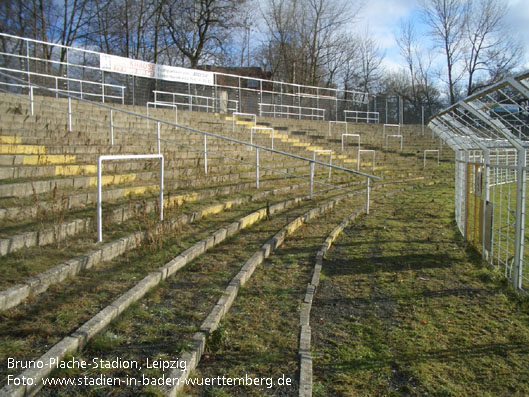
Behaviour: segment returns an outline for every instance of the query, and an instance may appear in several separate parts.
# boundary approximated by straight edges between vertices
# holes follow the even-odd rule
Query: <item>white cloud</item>
[[[526,62],[525,67],[529,69],[529,6],[527,0],[510,0],[508,1],[510,9],[507,15],[508,25],[511,26],[512,31],[520,38],[525,45],[525,54]]]
[[[390,70],[395,70],[399,65],[403,65],[404,61],[400,55],[395,38],[399,31],[401,22],[410,19],[416,26],[418,35],[423,38],[422,42],[425,48],[431,48],[432,44],[427,34],[428,30],[427,26],[421,22],[419,14],[420,0],[367,0],[359,16],[359,21],[355,26],[360,33],[368,32],[377,42],[381,49],[385,51],[386,57],[383,63]],[[529,0],[506,0],[509,6],[509,11],[507,15],[508,25],[512,27],[513,31],[525,43],[526,67],[529,68]]]
[[[359,16],[358,24],[356,24],[356,30],[361,34],[367,33],[375,39],[380,48],[385,54],[385,58],[383,62],[384,67],[391,71],[396,71],[403,65],[403,61],[399,54],[399,52],[395,37],[399,30],[401,22],[409,17],[417,7],[417,0],[406,1],[378,0],[371,0],[366,2]]]

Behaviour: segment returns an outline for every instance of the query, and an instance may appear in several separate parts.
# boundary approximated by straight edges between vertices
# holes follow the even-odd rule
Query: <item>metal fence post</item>
[[[310,200],[314,199],[313,198],[313,190],[314,172],[314,165],[315,165],[313,161],[311,161],[310,164]]]
[[[160,159],[160,194],[160,221],[164,221],[164,212],[163,207],[164,209],[163,200],[163,194],[164,174],[164,160],[163,155]]]
[[[369,208],[370,202],[370,179],[371,178],[367,177],[366,190],[366,214],[369,214],[370,206]]]
[[[490,192],[490,150],[486,149],[483,149],[484,155],[484,160],[482,174],[483,178],[482,201],[483,210],[482,211],[482,220],[481,218],[482,226],[481,234],[482,238],[482,255],[483,259],[486,259],[486,242],[485,238],[486,224],[486,204],[489,200]]]
[[[68,128],[70,133],[72,130],[72,114],[71,101],[71,97],[68,97]]]
[[[424,106],[421,107],[422,120],[421,124],[422,130],[422,136],[424,136],[425,127],[424,124]]]
[[[31,86],[30,89],[30,113],[32,117],[34,114],[34,97],[33,86]]]
[[[329,167],[329,171],[328,176],[329,182],[331,179],[331,173],[332,169],[333,168]],[[332,165],[332,151],[330,152],[329,165]]]
[[[203,139],[204,153],[204,169],[206,175],[207,173],[207,136],[205,135],[203,135]]]
[[[516,207],[515,230],[514,265],[513,263],[513,283],[514,289],[518,291],[522,289],[523,261],[524,236],[525,220],[525,202],[526,180],[526,154],[524,148],[518,149],[517,174],[517,186]]]
[[[111,108],[110,113],[110,131],[111,145],[115,144],[114,143],[113,125],[113,111]]]
[[[260,174],[259,169],[259,162],[260,164],[259,157],[259,148],[256,148],[256,189],[259,189],[259,178]]]
[[[105,77],[103,69],[101,72],[101,79],[102,99],[102,103],[105,103]]]
[[[97,242],[102,242],[102,213],[101,204],[102,200],[101,181],[102,165],[102,161],[101,157],[98,158],[97,169],[97,224]]]
[[[157,125],[157,148],[158,154],[161,154],[160,135],[160,123],[158,120]]]

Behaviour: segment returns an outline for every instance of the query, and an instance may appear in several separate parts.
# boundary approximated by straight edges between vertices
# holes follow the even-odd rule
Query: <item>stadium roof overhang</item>
[[[464,99],[442,111],[431,118],[428,125],[434,133],[454,150],[476,150],[509,149],[524,150],[529,147],[529,72],[515,77],[509,77],[478,92]]]

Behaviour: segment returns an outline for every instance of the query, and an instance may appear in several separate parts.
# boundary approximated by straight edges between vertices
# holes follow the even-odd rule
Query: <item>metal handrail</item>
[[[272,153],[307,162],[310,164],[317,164],[364,177],[374,180],[380,180],[381,178],[377,176],[322,162],[305,157],[258,145],[232,138],[201,130],[188,126],[167,121],[137,113],[127,110],[114,107],[106,104],[95,102],[83,98],[62,94],[67,98],[75,99],[75,100],[90,104],[97,107],[104,108],[110,111],[115,111],[123,114],[127,114],[142,119],[148,120],[200,134],[205,137],[214,138],[233,143],[266,151]],[[188,147],[206,154],[207,152],[202,150],[178,143],[178,142],[163,138],[158,138],[159,141],[176,144],[183,147]],[[0,71],[0,76],[3,76],[26,83],[25,81]],[[30,83],[30,86],[41,89],[52,91],[50,88],[40,86],[34,83]],[[149,134],[142,134],[146,136],[152,136]],[[127,130],[130,134],[134,132]],[[281,172],[276,170],[271,169],[272,171]],[[333,185],[323,184],[332,187]],[[290,175],[297,177],[297,175]],[[337,186],[335,188],[341,188]]]
[[[76,93],[83,95],[102,97],[103,103],[105,97],[117,99],[121,99],[122,104],[124,104],[124,94],[125,86],[96,82],[88,80],[85,80],[48,74],[25,71],[15,69],[0,67],[0,71],[5,71],[31,76],[35,76],[55,79],[55,89],[46,87],[53,92],[57,93],[61,92]],[[81,91],[75,91],[72,89],[58,89],[58,80],[63,80],[67,82],[74,82],[79,84],[81,88]],[[101,87],[103,93],[97,93],[83,92],[82,89],[84,83]],[[104,94],[104,90],[106,87],[120,89],[121,91],[121,96]],[[24,86],[29,87],[28,82]]]
[[[377,123],[379,122],[379,112],[364,111],[350,110],[344,110],[344,119],[347,123],[348,119],[350,120],[355,120],[355,122],[358,122],[358,120],[366,120],[366,122],[373,121]],[[365,114],[365,117],[359,117],[359,114]],[[355,114],[352,116],[348,116],[348,112],[349,113]],[[371,118],[370,115],[374,115]]]
[[[267,92],[266,87],[271,85],[275,86],[280,85],[282,92],[284,87],[297,93],[277,92],[273,94],[290,95],[306,98],[312,98],[318,100],[349,101],[361,104],[367,104],[370,96],[369,93],[356,91],[325,87],[303,85],[270,80],[254,77],[243,76],[226,73],[212,72],[215,80],[214,86],[237,90],[250,90],[263,93]],[[58,64],[92,70],[100,70],[102,69],[88,65],[75,64],[68,61],[68,52],[75,51],[96,56],[106,55],[97,51],[54,43],[4,33],[0,33],[0,37],[21,41],[23,45],[35,44],[48,46],[51,48],[59,48],[67,51],[66,62],[57,60],[30,57],[29,50],[27,55],[23,56],[18,54],[10,54],[10,56],[24,58],[30,60],[37,60],[45,62],[52,62]],[[233,78],[240,80],[238,86],[229,84],[217,83],[218,77],[230,79]],[[247,88],[241,86],[241,80],[257,82],[260,87],[259,89]],[[342,99],[341,95],[345,97],[350,97],[353,99]],[[318,94],[321,92],[325,93],[322,95]]]

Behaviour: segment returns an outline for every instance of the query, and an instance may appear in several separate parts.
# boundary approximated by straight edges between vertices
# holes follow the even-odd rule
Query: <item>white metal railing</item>
[[[386,134],[386,129],[397,129],[397,133],[394,135],[401,135],[401,125],[399,124],[383,124],[383,138],[385,138]]]
[[[344,118],[345,122],[349,121],[353,121],[357,123],[359,122],[374,123],[379,123],[379,112],[364,111],[348,110],[344,110]]]
[[[375,169],[376,151],[374,150],[360,150],[359,148],[357,156],[357,170],[361,169],[360,168],[361,158],[361,154],[364,153],[371,153],[372,155],[372,168],[373,172]]]
[[[149,107],[152,106],[156,109],[158,106],[165,107],[170,107],[174,108],[175,112],[175,124],[179,123],[178,122],[178,111],[177,106],[176,104],[160,102],[147,102],[146,105],[147,123],[147,127],[149,127]]]
[[[306,118],[311,118],[312,120],[319,119],[323,120],[325,117],[325,109],[314,108],[310,107],[306,107],[294,105],[284,105],[278,104],[260,103],[259,106],[260,111],[259,111],[262,116],[267,115],[271,115],[274,117],[281,117],[285,116],[287,117],[293,116],[299,119]],[[268,108],[267,110],[263,110],[263,108]]]
[[[327,164],[331,165],[332,163],[332,150],[314,150],[313,153],[313,160],[317,159],[316,158],[316,154],[329,154],[329,163]],[[328,175],[329,181],[331,177],[331,169],[329,166]]]
[[[235,112],[233,113],[232,114],[232,132],[235,132],[235,128],[236,120],[240,118],[240,117],[247,118],[252,118],[254,123],[254,127],[256,127],[257,123],[257,117],[255,114],[249,113]]]
[[[204,153],[205,170],[207,174],[207,137],[214,138],[224,141],[239,144],[246,147],[251,147],[262,150],[282,156],[307,162],[311,170],[311,175],[309,180],[310,188],[310,197],[312,200],[314,183],[322,184],[337,189],[350,190],[339,186],[330,185],[314,180],[313,175],[314,165],[316,164],[365,177],[369,179],[379,180],[379,177],[372,175],[327,163],[297,155],[280,151],[262,146],[253,144],[228,137],[197,129],[144,115],[127,110],[113,107],[105,104],[94,102],[76,97],[67,96],[68,100],[68,115],[71,116],[71,99],[75,100],[101,108],[107,109],[111,115],[111,120],[114,112],[117,112],[143,119],[147,118],[157,123],[157,140],[158,152],[160,155],[160,143],[161,141]],[[175,128],[186,130],[203,136],[203,149],[198,149],[170,139],[162,139],[160,136],[160,126],[161,124]],[[259,155],[257,152],[256,157],[256,185],[258,185],[259,168],[266,168],[259,165]],[[283,171],[267,168],[271,171],[294,177],[300,177],[300,176]],[[17,83],[21,82],[16,77],[0,72],[0,77],[10,78]],[[147,134],[136,133],[125,127],[126,133],[141,136],[150,137],[153,135]],[[34,88],[41,90],[47,90],[47,88],[32,83],[30,89],[31,94]],[[231,160],[248,163],[240,159],[231,158],[219,153],[213,153],[218,156],[233,159]],[[33,113],[34,96],[30,95],[30,101]],[[113,137],[113,125],[111,121],[110,126],[111,134]],[[369,189],[369,184],[367,184],[365,189]]]
[[[329,107],[327,116],[331,116],[332,107],[337,114],[340,108],[352,105],[368,106],[372,96],[364,92],[296,84],[251,77],[216,72],[198,71],[191,69],[180,68],[183,78],[177,73],[171,74],[174,70],[168,71],[173,66],[157,65],[139,60],[114,56],[91,50],[21,37],[0,32],[0,37],[6,49],[0,55],[5,64],[21,64],[20,68],[31,74],[30,66],[37,65],[45,69],[54,68],[62,76],[69,78],[78,78],[82,76],[83,81],[105,83],[106,78],[121,79],[118,75],[127,76],[127,92],[125,98],[130,98],[132,103],[142,105],[150,99],[145,95],[135,103],[138,91],[134,90],[136,76],[143,78],[155,79],[160,81],[183,82],[188,88],[187,95],[194,96],[194,100],[185,99],[177,101],[183,106],[187,106],[197,110],[209,110],[211,105],[197,102],[199,96],[193,95],[192,88],[207,88],[212,90],[212,97],[216,97],[216,109],[219,110],[219,90],[229,91],[231,95],[238,95],[237,100],[229,99],[228,111],[242,111],[247,105],[243,103],[243,91],[250,98],[248,104],[253,107],[254,98],[263,103],[263,96],[271,95],[279,100],[281,106],[286,101],[297,100],[299,106],[305,101],[308,108],[321,109],[320,102]],[[212,79],[201,80],[202,77],[186,79],[197,74],[210,74]],[[315,113],[310,117],[321,118],[323,114]],[[293,113],[289,110],[281,112],[283,116]],[[102,100],[109,99],[108,95],[103,93]],[[117,62],[115,67],[110,65],[114,60]],[[161,74],[156,74],[156,70],[162,70]],[[47,49],[44,56],[42,49]],[[132,77],[132,83],[128,77]]]
[[[255,126],[250,128],[250,143],[253,144],[253,132],[256,131],[271,131],[271,147],[273,150],[274,146],[274,128],[266,127],[255,127]],[[252,150],[254,149],[252,148],[251,148]]]
[[[341,145],[342,153],[344,150],[344,137],[350,136],[348,137],[357,137],[358,139],[358,150],[360,150],[360,135],[358,134],[352,134],[344,133],[346,134],[342,134],[341,139]]]
[[[99,97],[104,104],[105,98],[110,99],[118,99],[124,105],[124,94],[125,86],[103,83],[73,78],[58,76],[48,74],[24,71],[8,68],[0,67],[0,71],[21,74],[28,77],[28,84],[25,86],[28,87],[32,77],[36,77],[48,79],[53,79],[55,82],[54,87],[50,90],[55,93],[56,99],[62,93],[78,95],[82,98],[87,97]],[[102,92],[90,92],[86,91],[86,86],[93,86]],[[63,81],[68,84],[66,89],[59,89],[59,81]],[[120,95],[113,95],[106,93],[106,90],[116,90],[120,92]],[[70,83],[74,83],[79,86],[77,90],[70,87]]]
[[[345,121],[329,121],[328,132],[328,136],[331,136],[331,126],[334,125],[345,125],[345,133],[348,133],[348,129],[347,122]],[[342,149],[343,151],[343,148]]]
[[[436,153],[437,155],[437,164],[439,167],[440,159],[440,155],[439,150],[435,150],[431,149],[433,150],[424,150],[424,155],[423,168],[426,168],[426,154],[429,153]]]
[[[214,112],[218,111],[218,103],[224,101],[223,99],[200,95],[171,92],[154,90],[154,102],[160,104],[172,104],[186,108],[190,111],[197,109],[206,109],[206,112]],[[238,109],[238,100],[227,100],[227,106],[226,110],[229,112],[236,112]],[[171,100],[163,100],[164,96],[169,96]],[[186,98],[184,99],[177,99],[178,98]]]
[[[402,151],[403,141],[403,137],[402,135],[390,134],[389,134],[385,136],[386,140],[386,149],[387,151],[389,147],[388,142],[388,141],[390,137],[392,138],[396,138],[400,139],[400,151]]]
[[[213,97],[196,95],[172,92],[154,90],[154,103],[162,104],[170,104],[186,108],[190,111],[192,111],[194,107],[200,109],[206,109],[205,112],[215,112],[215,100]],[[167,96],[171,98],[168,100],[162,99]],[[181,98],[185,98],[186,101],[183,103]],[[199,103],[200,100],[203,103]]]

